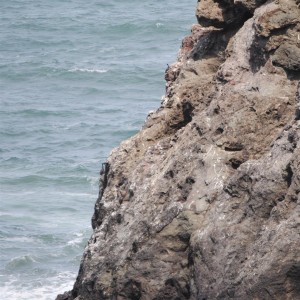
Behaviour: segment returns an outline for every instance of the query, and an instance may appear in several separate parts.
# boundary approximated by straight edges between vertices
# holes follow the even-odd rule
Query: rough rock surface
[[[174,299],[300,299],[300,50],[300,13],[298,0],[200,0],[197,9],[198,24],[193,26],[191,35],[184,39],[178,60],[166,70],[166,94],[159,109],[148,116],[144,126],[138,134],[114,149],[101,171],[100,190],[92,221],[94,232],[84,252],[77,280],[72,291],[60,295],[57,299],[73,300],[112,299],[155,300]]]

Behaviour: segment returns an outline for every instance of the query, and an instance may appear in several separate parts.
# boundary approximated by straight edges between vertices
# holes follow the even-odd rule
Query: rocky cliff
[[[140,132],[114,149],[101,171],[100,190],[92,222],[94,231],[84,252],[78,276],[73,290],[57,297],[66,300],[119,299],[146,300],[183,299],[300,299],[300,60],[300,17],[299,0],[200,0],[196,12],[198,24],[193,26],[191,35],[184,38],[177,62],[166,69],[166,93],[160,108],[149,116]]]

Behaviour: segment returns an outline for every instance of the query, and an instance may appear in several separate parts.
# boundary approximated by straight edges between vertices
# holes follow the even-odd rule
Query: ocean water
[[[98,176],[101,165],[113,147],[137,132],[142,125],[148,112],[159,107],[160,99],[164,92],[164,71],[168,63],[174,62],[182,39],[189,31],[192,23],[196,21],[194,15],[196,0],[167,1],[65,0],[6,0],[0,2],[0,243],[0,298],[11,300],[54,299],[58,293],[71,289],[77,274],[82,253],[91,232],[90,221],[98,191]]]

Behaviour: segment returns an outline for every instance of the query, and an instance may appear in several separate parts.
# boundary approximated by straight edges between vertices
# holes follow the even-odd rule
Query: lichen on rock
[[[299,47],[300,11],[296,0],[259,1],[229,0],[200,0],[196,12],[199,24],[194,25],[190,36],[184,38],[177,62],[166,69],[166,93],[158,110],[150,114],[140,132],[114,149],[103,168],[99,197],[96,203],[93,224],[94,231],[84,252],[78,276],[72,291],[57,297],[61,300],[124,299],[142,300],[157,299],[300,299],[300,198],[300,143],[299,82],[300,74]]]

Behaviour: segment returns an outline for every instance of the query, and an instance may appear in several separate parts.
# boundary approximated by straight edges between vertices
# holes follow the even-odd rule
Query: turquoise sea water
[[[98,176],[101,164],[107,157],[111,149],[123,140],[137,132],[149,111],[158,108],[164,91],[164,73],[167,63],[174,62],[182,39],[189,31],[191,24],[195,22],[194,13],[196,0],[167,1],[127,1],[39,0],[0,0],[0,283],[1,299],[54,299],[55,295],[71,288],[76,276],[84,246],[91,233],[90,221],[98,191]]]

